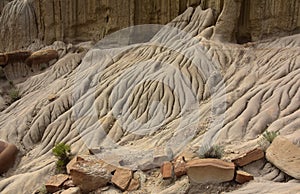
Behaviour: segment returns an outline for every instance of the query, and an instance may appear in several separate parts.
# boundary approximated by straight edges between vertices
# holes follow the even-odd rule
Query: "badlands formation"
[[[0,193],[33,193],[43,185],[55,171],[56,158],[52,155],[52,147],[61,142],[71,145],[72,155],[92,155],[113,165],[123,166],[139,174],[140,189],[131,193],[183,193],[220,192],[222,185],[207,185],[203,188],[193,184],[186,177],[167,183],[154,168],[162,166],[162,161],[154,161],[158,148],[165,155],[164,159],[171,161],[186,153],[185,158],[199,153],[204,146],[221,145],[225,148],[224,160],[230,160],[261,145],[263,132],[268,131],[280,133],[267,150],[266,157],[244,166],[243,170],[253,174],[255,179],[243,185],[227,185],[224,191],[230,187],[230,193],[296,193],[300,191],[300,158],[299,154],[300,138],[300,5],[299,1],[269,0],[218,0],[196,1],[189,0],[165,1],[127,1],[122,5],[119,0],[106,1],[60,0],[0,0],[0,45],[1,85],[0,140],[11,144],[0,143],[0,162],[6,160],[3,150],[14,144],[19,151],[14,166],[0,177]],[[111,186],[105,193],[123,193]],[[13,96],[7,90],[15,90],[17,96]],[[134,26],[149,23],[158,24]]]

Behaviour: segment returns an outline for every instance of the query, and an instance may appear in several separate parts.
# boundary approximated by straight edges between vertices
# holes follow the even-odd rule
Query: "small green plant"
[[[222,158],[224,153],[224,149],[223,146],[218,145],[215,145],[211,146],[204,146],[200,152],[200,157],[203,158],[215,158],[220,159]]]
[[[279,135],[280,135],[280,132],[271,131],[267,131],[267,129],[263,134],[263,138],[269,142],[270,143],[272,143],[275,138]]]
[[[16,89],[12,89],[9,91],[9,95],[12,101],[13,102],[14,102],[20,99],[21,97],[19,93],[19,90]]]
[[[55,145],[55,146],[52,150],[53,155],[57,157],[58,161],[57,159],[56,166],[58,171],[62,172],[66,171],[66,166],[69,162],[71,159],[70,153],[71,151],[70,146],[64,143],[59,143]]]

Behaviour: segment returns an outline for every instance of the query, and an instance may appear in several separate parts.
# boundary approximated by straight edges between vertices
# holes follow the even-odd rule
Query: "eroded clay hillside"
[[[58,53],[58,60],[44,69],[30,69],[26,63],[21,61],[6,64],[4,70],[6,79],[16,81],[16,87],[20,94],[20,99],[12,103],[0,113],[0,139],[15,144],[20,151],[16,165],[0,179],[0,189],[1,193],[31,193],[40,187],[54,170],[56,161],[51,152],[54,145],[59,142],[70,144],[73,153],[88,153],[88,149],[98,149],[102,152],[97,156],[111,162],[122,161],[122,165],[137,170],[152,159],[154,150],[158,147],[170,149],[174,158],[188,147],[198,148],[211,145],[224,145],[226,149],[241,152],[256,147],[264,131],[278,131],[296,145],[300,143],[300,99],[300,34],[244,44],[235,44],[240,15],[242,8],[247,1],[223,1],[220,16],[216,18],[217,9],[203,9],[199,6],[191,7],[165,26],[155,26],[159,31],[147,42],[132,45],[136,38],[129,35],[134,29],[121,30],[101,40],[96,44],[89,42],[74,44],[57,41],[49,46],[43,45],[50,41],[72,39],[72,36],[65,36],[65,31],[57,31],[57,37],[45,28],[59,29],[42,20],[33,19],[38,23],[31,23],[18,29],[21,34],[15,37],[19,42],[3,38],[5,34],[14,30],[13,26],[8,26],[14,16],[9,14],[8,9],[27,13],[26,22],[43,14],[43,11],[36,13],[36,3],[43,7],[43,1],[19,0],[4,8],[0,18],[1,32],[0,48],[10,44],[9,49],[18,47],[24,43],[24,49],[35,51],[41,49],[55,49]],[[238,189],[236,193],[265,193],[288,192],[292,193],[299,190],[299,183],[292,177],[288,183],[282,177],[284,172],[272,167],[246,186]],[[279,33],[294,33],[299,25],[299,17],[294,14],[293,26]],[[216,6],[218,1],[214,3],[203,1],[202,8],[209,5]],[[138,28],[137,34],[149,29],[151,25]],[[143,192],[151,193],[153,186],[144,188]],[[116,37],[125,37],[125,42],[116,42]],[[294,1],[293,8],[300,10],[298,1]],[[154,193],[161,193],[164,188],[157,187]],[[45,38],[30,44],[30,43],[41,36]],[[44,30],[40,30],[40,22],[44,22]],[[271,164],[264,160],[262,168]],[[253,39],[258,31],[250,33]],[[259,30],[268,34],[270,31]]]

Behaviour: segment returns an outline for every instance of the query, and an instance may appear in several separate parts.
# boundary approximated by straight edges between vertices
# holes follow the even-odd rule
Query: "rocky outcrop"
[[[99,1],[95,0],[88,1],[82,0],[65,0],[61,1],[51,0],[15,0],[9,3],[5,0],[0,2],[0,10],[2,13],[0,19],[1,30],[0,31],[0,51],[18,49],[28,45],[36,39],[40,39],[45,43],[50,44],[57,40],[69,42],[74,42],[92,40],[98,40],[111,33],[130,26],[144,24],[165,24],[180,14],[190,6],[196,6],[200,4],[204,8],[213,8],[216,21],[214,38],[218,40],[245,42],[258,40],[272,36],[288,34],[299,32],[300,26],[300,3],[296,0],[287,1],[283,0],[206,0],[178,0],[174,1],[170,0],[165,1],[155,0],[140,0],[142,1],[131,0],[122,2],[117,0],[106,1],[102,0]],[[145,40],[140,32],[133,31],[127,36],[134,36],[136,39]],[[157,33],[157,28],[153,27],[147,27],[147,35]],[[140,31],[146,30],[141,28]],[[1,8],[6,5],[3,10]]]

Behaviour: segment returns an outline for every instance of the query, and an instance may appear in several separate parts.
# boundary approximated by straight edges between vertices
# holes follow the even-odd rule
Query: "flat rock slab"
[[[300,148],[294,144],[284,137],[279,136],[274,139],[274,140],[267,150],[266,152],[266,156],[267,160],[273,164],[275,166],[287,174],[297,179],[300,179]]]
[[[263,150],[259,149],[260,148],[256,148],[252,150],[247,152],[248,153],[245,153],[232,160],[236,165],[241,167],[251,163],[252,162],[256,161],[260,159],[264,158],[264,154]]]
[[[220,183],[229,181],[233,180],[235,171],[235,167],[234,163],[228,162],[223,161],[218,159],[194,159],[196,160],[189,161],[187,164],[187,174],[189,178],[192,183],[200,184],[201,183]]]

